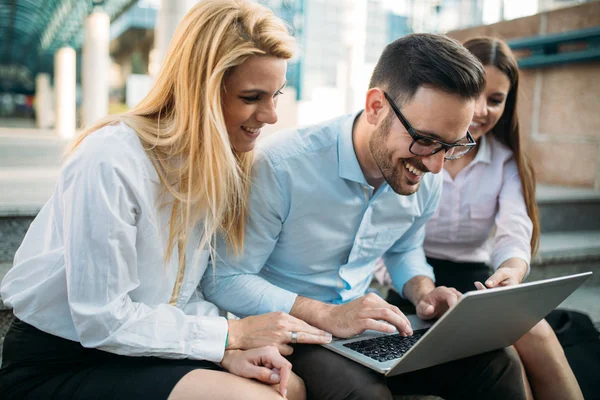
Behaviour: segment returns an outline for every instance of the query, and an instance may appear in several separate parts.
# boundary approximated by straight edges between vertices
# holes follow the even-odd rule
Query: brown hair
[[[538,247],[540,233],[539,214],[535,196],[535,188],[536,184],[534,168],[530,159],[523,150],[517,113],[517,98],[519,79],[519,71],[514,55],[506,43],[499,39],[491,37],[479,37],[467,41],[463,45],[484,64],[495,66],[509,78],[511,86],[507,97],[504,111],[500,119],[491,131],[495,138],[512,150],[517,164],[528,215],[532,222],[533,226],[531,241],[531,249],[532,257],[536,252]]]
[[[456,41],[443,35],[425,34],[411,34],[396,40],[386,46],[376,65],[370,81],[369,88],[379,87],[387,92],[400,106],[406,102],[410,101],[418,89],[423,86],[430,86],[448,93],[455,94],[465,99],[476,99],[485,87],[485,73],[480,61]]]

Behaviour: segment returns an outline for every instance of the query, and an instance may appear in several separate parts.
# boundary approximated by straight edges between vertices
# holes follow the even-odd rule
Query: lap
[[[200,369],[221,370],[218,366],[211,362],[190,360],[172,360],[153,357],[127,357],[92,349],[83,348],[80,344],[45,333],[21,321],[15,320],[5,339],[2,368],[0,370],[0,393],[14,399],[38,399],[43,398],[66,399],[166,399],[177,383],[189,372]]]
[[[293,369],[305,382],[309,399],[390,399],[397,394],[427,394],[440,396],[446,399],[476,399],[480,398],[493,399],[524,399],[525,395],[518,357],[505,349],[491,352],[388,378],[378,373],[320,346],[304,345],[295,345],[293,354],[289,358],[293,365]]]

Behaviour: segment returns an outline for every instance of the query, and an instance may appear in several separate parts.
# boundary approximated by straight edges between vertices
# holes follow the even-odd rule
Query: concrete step
[[[56,167],[60,166],[62,156],[69,142],[67,140],[45,134],[39,134],[29,133],[29,130],[21,130],[23,133],[16,134],[12,133],[6,133],[14,131],[3,128],[0,132],[0,168],[33,167]]]
[[[540,213],[540,222],[542,233],[559,232],[584,231],[593,230],[600,231],[600,191],[582,188],[572,188],[555,186],[539,185],[536,193],[536,197]]]
[[[590,230],[588,231],[571,231],[542,233],[540,240],[540,244],[538,253],[532,262],[539,265],[600,260],[600,230]]]

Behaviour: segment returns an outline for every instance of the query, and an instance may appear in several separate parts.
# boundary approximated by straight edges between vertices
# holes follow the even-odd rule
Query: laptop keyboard
[[[412,336],[406,337],[401,336],[398,334],[389,335],[342,344],[343,346],[351,349],[364,355],[380,362],[384,362],[400,358],[425,334],[426,330],[415,331]]]

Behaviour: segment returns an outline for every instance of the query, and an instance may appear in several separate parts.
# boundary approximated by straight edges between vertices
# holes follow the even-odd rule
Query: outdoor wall
[[[533,160],[536,170],[538,183],[587,187],[600,189],[600,62],[568,64],[534,69],[522,69],[521,76],[519,98],[519,117],[526,150]],[[457,31],[448,32],[448,35],[462,41],[480,35],[495,36],[508,40],[523,37],[562,32],[600,26],[600,1],[593,2],[509,21]]]

